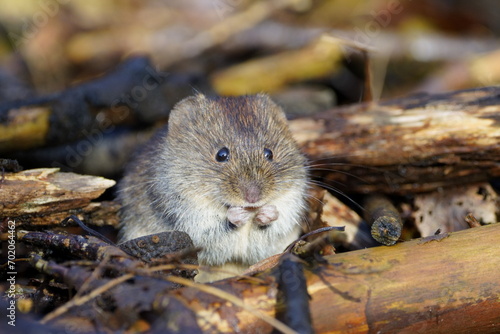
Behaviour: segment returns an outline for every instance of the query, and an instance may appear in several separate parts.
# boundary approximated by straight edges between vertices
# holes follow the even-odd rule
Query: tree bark
[[[92,200],[98,197],[108,188],[114,185],[115,181],[100,177],[59,172],[58,168],[45,168],[28,170],[15,173],[4,173],[0,183],[0,221],[8,217],[16,220],[18,226],[26,225],[53,225],[58,223],[63,219],[72,214],[78,215],[82,218],[90,218],[97,223],[116,224],[118,205],[112,202],[91,203]]]
[[[313,327],[317,333],[497,333],[500,329],[500,287],[498,283],[500,250],[497,243],[500,238],[500,223],[487,226],[401,243],[394,246],[384,246],[327,256],[328,264],[321,264],[306,272]],[[195,311],[198,324],[204,331],[259,333],[270,333],[273,329],[257,317],[218,298],[193,288],[183,288],[174,292],[174,296]],[[264,275],[265,285],[240,279],[229,279],[214,283],[213,286],[242,298],[244,303],[272,316],[275,314],[277,287]]]
[[[500,87],[485,87],[476,89],[433,95],[421,95],[384,102],[360,104],[330,110],[311,119],[299,119],[291,122],[291,127],[297,140],[310,159],[313,171],[335,186],[342,182],[345,191],[369,193],[378,191],[401,194],[429,191],[445,186],[467,183],[487,181],[500,175],[500,128],[498,124],[500,117]]]

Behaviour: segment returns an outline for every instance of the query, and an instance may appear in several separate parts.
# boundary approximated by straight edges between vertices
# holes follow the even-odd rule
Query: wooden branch
[[[17,173],[5,173],[0,185],[0,203],[1,213],[0,220],[6,218],[23,217],[27,219],[26,215],[38,216],[78,209],[83,209],[80,213],[88,213],[95,212],[95,206],[90,205],[90,201],[98,197],[108,188],[114,185],[115,181],[99,177],[59,172],[58,168],[47,168],[45,169],[36,169],[28,170]]]
[[[383,246],[339,254],[327,257],[328,265],[321,264],[306,273],[308,290],[311,300],[312,323],[317,333],[333,332],[340,333],[418,333],[468,333],[472,332],[493,333],[500,331],[500,287],[498,283],[500,250],[497,243],[500,238],[500,223],[488,226],[402,243],[389,247]],[[232,304],[194,288],[184,288],[174,291],[174,297],[189,306],[196,314],[198,324],[203,330],[224,333],[239,331],[247,333],[271,333],[272,327],[242,309],[236,308]],[[243,299],[244,303],[270,315],[275,314],[277,288],[268,275],[262,275],[266,283],[260,285],[252,281],[229,279],[212,284]]]
[[[403,227],[403,222],[398,211],[393,205],[389,199],[381,195],[376,194],[368,196],[365,200],[365,219],[371,227],[371,234],[373,238],[382,244],[387,245],[393,245],[400,239]]]
[[[379,103],[361,104],[331,110],[321,114],[312,119],[302,119],[291,121],[291,127],[297,140],[310,159],[314,169],[329,168],[330,172],[317,172],[329,182],[339,182],[345,185],[346,191],[368,193],[377,191],[402,194],[429,191],[443,186],[484,181],[500,176],[500,128],[497,123],[500,118],[500,87],[486,87],[477,89],[434,95],[422,95]],[[346,175],[346,171],[362,180]]]

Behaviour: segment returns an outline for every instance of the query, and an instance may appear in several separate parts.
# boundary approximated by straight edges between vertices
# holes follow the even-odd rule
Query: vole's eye
[[[229,160],[230,153],[228,148],[226,147],[222,147],[217,153],[215,157],[218,162],[225,162]]]
[[[272,161],[273,159],[273,152],[269,149],[265,148],[264,150],[264,154],[265,158],[269,161]]]

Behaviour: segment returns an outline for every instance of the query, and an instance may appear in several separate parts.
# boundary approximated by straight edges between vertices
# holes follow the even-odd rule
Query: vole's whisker
[[[342,191],[325,183],[320,181],[310,180],[309,183],[324,188],[340,195],[348,200],[354,205],[358,208],[363,211],[365,211],[365,209],[353,199],[345,193]]]
[[[324,202],[316,197],[310,194],[306,194],[306,198],[310,198],[315,201],[316,201],[323,206],[325,205],[325,202]]]
[[[362,153],[357,152],[353,154],[340,154],[333,152],[331,152],[333,153],[329,156],[318,157],[313,159],[309,157],[309,159],[307,160],[314,162],[325,161],[329,161],[333,159],[344,159],[357,157],[364,156],[364,154]]]
[[[396,178],[401,177],[401,176],[393,172],[383,168],[372,166],[363,165],[350,163],[339,162],[321,163],[314,163],[314,161],[309,161],[309,165],[308,167],[312,170],[321,170],[328,171],[330,166],[336,166],[349,167],[359,169],[376,172],[378,173],[387,175],[391,177]],[[340,170],[332,168],[331,170],[337,172],[341,172]]]
[[[345,171],[341,170],[332,169],[322,168],[309,168],[309,170],[313,172],[316,171],[325,171],[335,173],[343,174],[354,178],[358,180],[367,184],[370,184],[370,182],[363,178],[350,172]]]

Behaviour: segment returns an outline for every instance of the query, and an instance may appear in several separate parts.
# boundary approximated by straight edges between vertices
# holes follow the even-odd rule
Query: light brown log
[[[398,244],[394,246],[384,246],[339,254],[327,257],[328,263],[306,271],[313,325],[318,333],[498,333],[500,329],[500,249],[497,244],[500,239],[500,223],[487,226]],[[205,331],[227,333],[238,331],[246,333],[270,333],[273,329],[261,320],[221,299],[192,288],[184,288],[176,291],[175,296],[196,312],[199,326]],[[268,276],[263,285],[251,281],[228,279],[212,285],[242,298],[244,303],[270,315],[274,315],[275,309],[276,286]]]
[[[322,164],[321,168],[331,168],[331,172],[318,171],[327,181],[344,183],[346,191],[368,193],[378,191],[390,193],[410,193],[434,190],[439,187],[468,182],[481,182],[500,176],[500,128],[497,123],[500,118],[500,87],[486,87],[477,89],[434,95],[422,95],[379,103],[360,104],[330,110],[311,119],[295,120],[291,122],[291,127],[297,140],[311,160],[311,166]],[[336,171],[347,172],[354,177]]]
[[[28,170],[17,173],[5,173],[2,182],[0,182],[0,219],[7,217],[11,218],[29,215],[43,215],[65,211],[73,209],[83,208],[89,205],[92,199],[99,197],[106,189],[114,185],[115,181],[100,177],[59,172],[59,168],[45,168]]]

